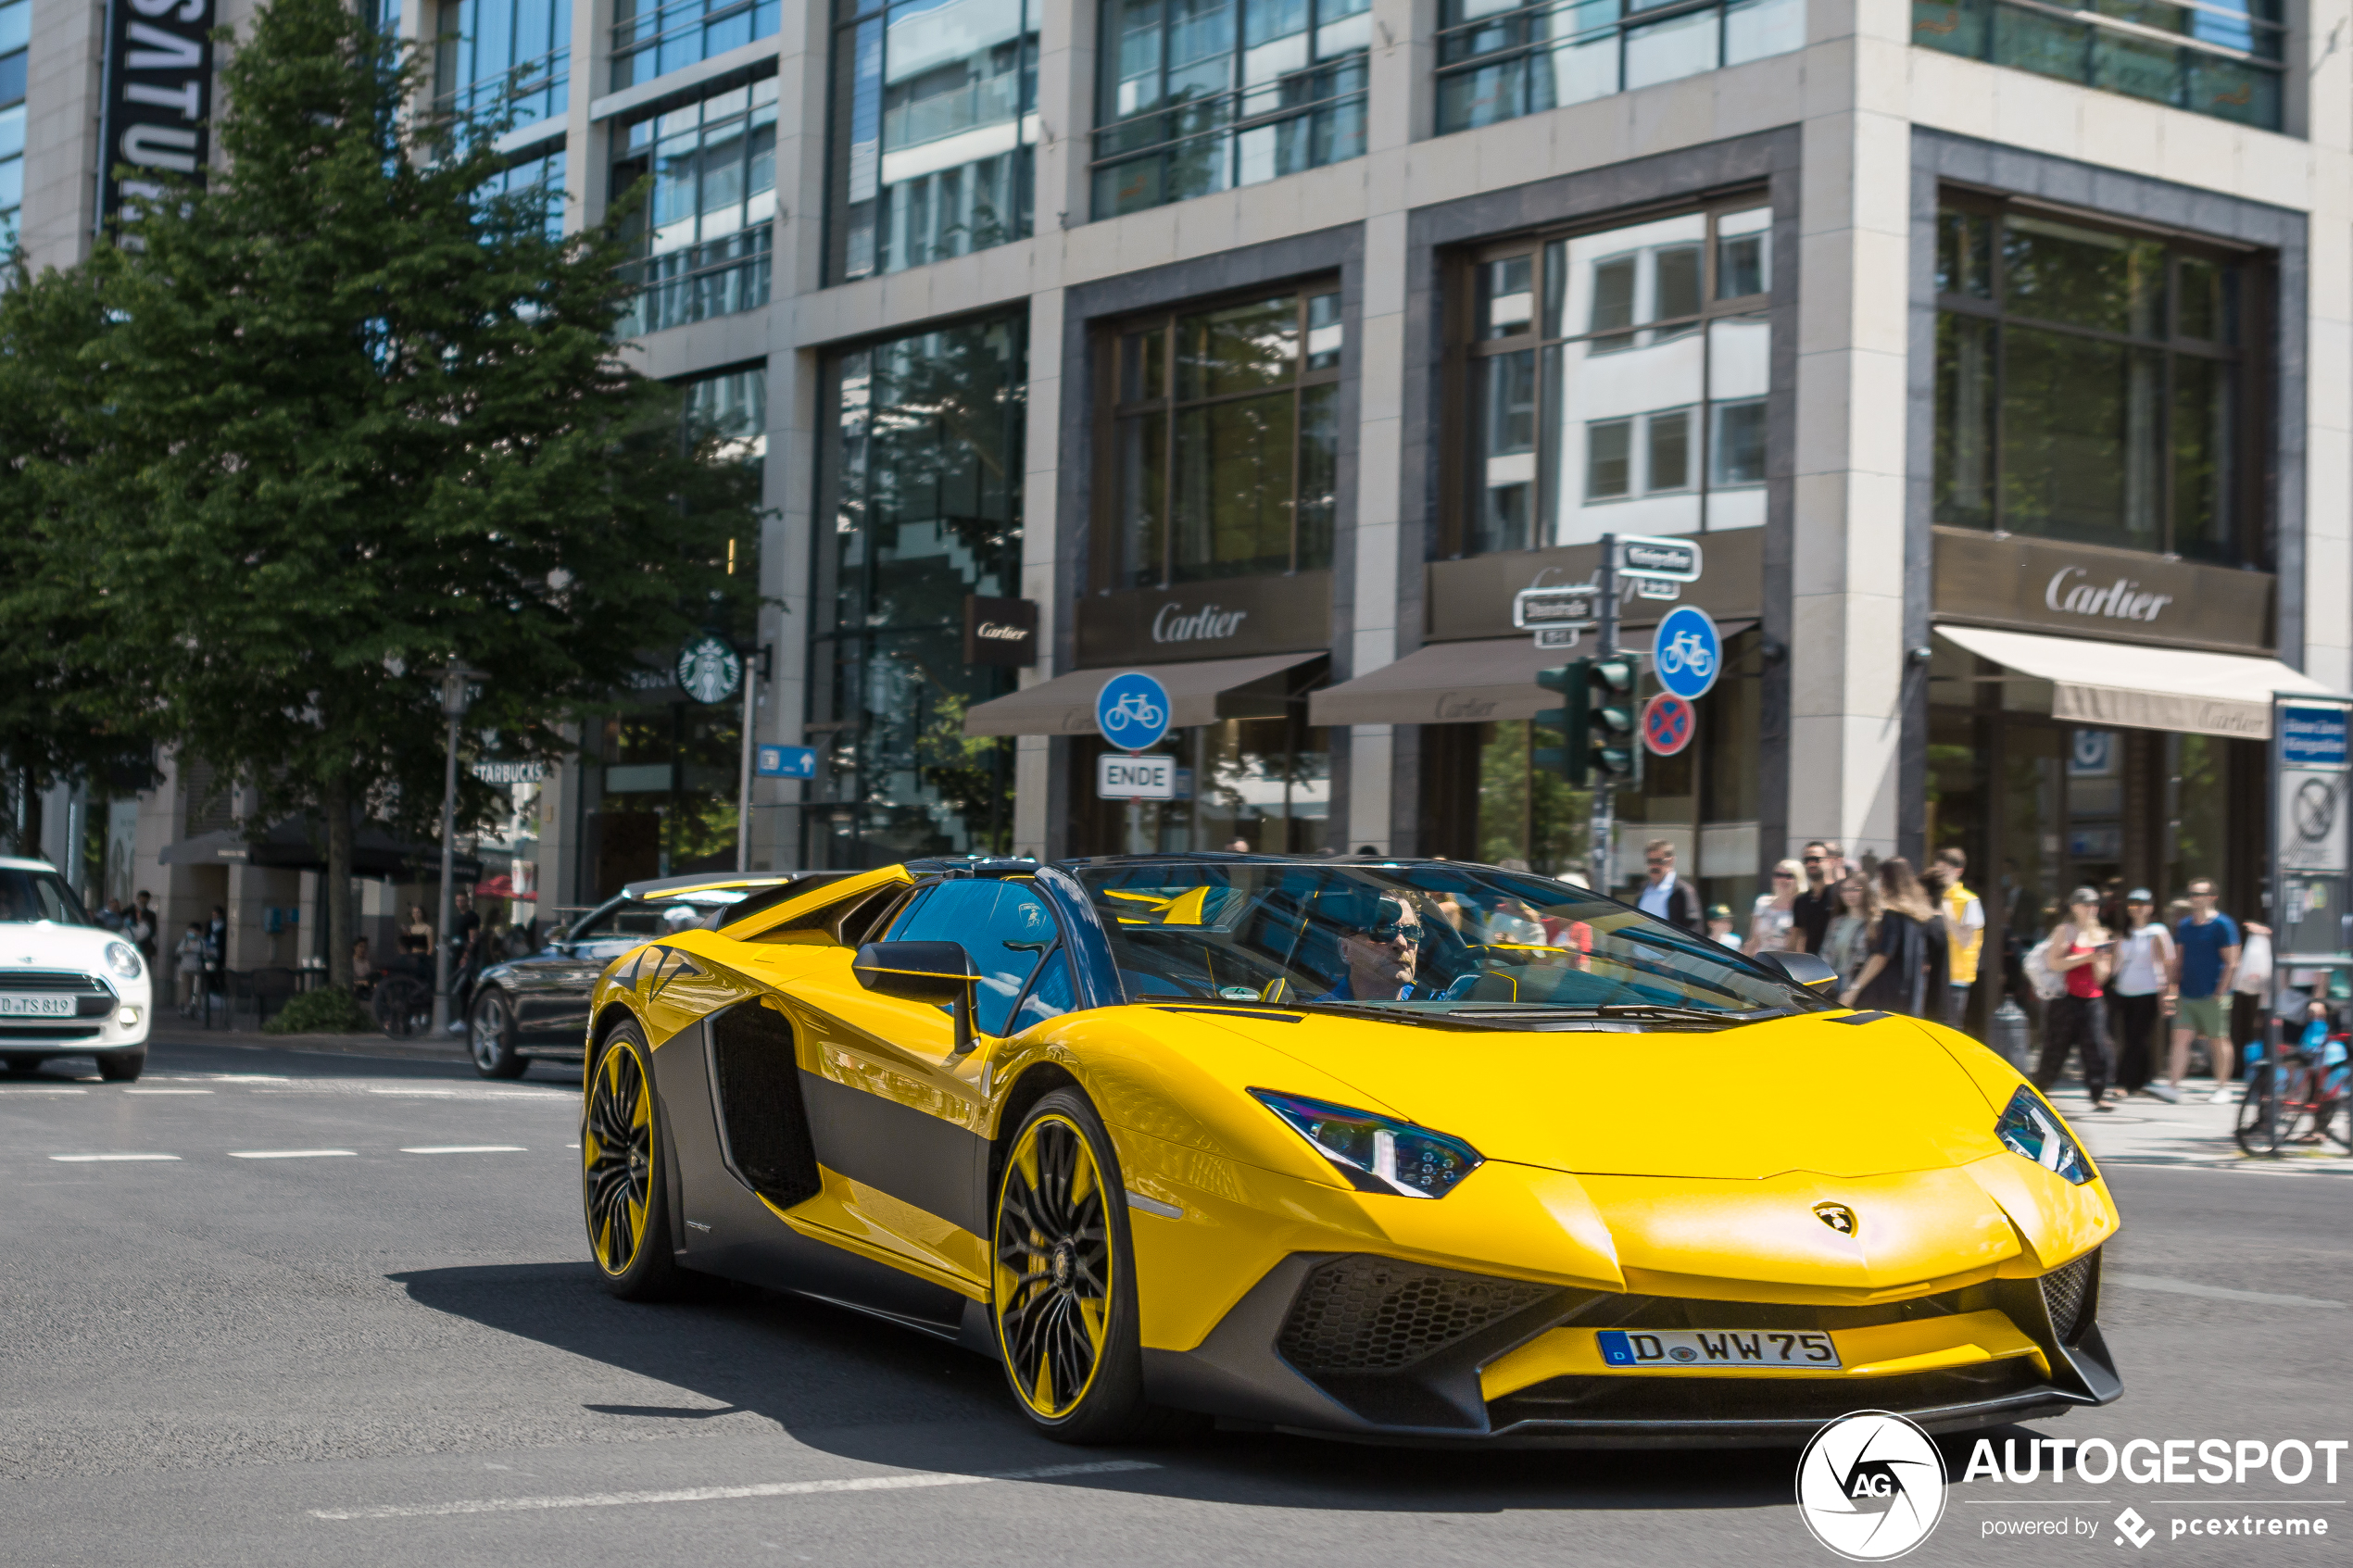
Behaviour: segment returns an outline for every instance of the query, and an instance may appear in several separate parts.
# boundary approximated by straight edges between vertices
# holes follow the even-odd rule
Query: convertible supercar
[[[1115,1441],[1197,1419],[1369,1440],[1623,1445],[1800,1444],[1826,1419],[1861,1407],[1901,1412],[1931,1431],[1960,1431],[2113,1400],[2121,1386],[2095,1323],[2100,1250],[2120,1223],[2101,1177],[2057,1113],[2005,1060],[1950,1030],[1826,1002],[1819,960],[1755,960],[1559,881],[1459,862],[1194,854],[1088,860],[921,860],[746,899],[718,926],[655,939],[614,960],[594,996],[583,1111],[584,1200],[594,1257],[617,1294],[650,1297],[692,1269],[839,1301],[996,1356],[1030,1420],[1068,1441]]]

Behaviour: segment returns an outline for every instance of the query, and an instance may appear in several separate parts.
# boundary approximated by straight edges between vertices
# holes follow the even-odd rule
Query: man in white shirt
[[[1675,851],[1670,840],[1655,839],[1644,846],[1647,880],[1637,898],[1638,909],[1655,918],[1697,935],[1705,932],[1702,906],[1696,891],[1680,882],[1675,870]]]

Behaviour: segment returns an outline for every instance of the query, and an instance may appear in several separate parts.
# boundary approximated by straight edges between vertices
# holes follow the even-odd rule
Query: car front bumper
[[[44,972],[37,985],[28,974],[12,985],[8,972],[0,970],[0,991],[23,989],[44,995],[61,991],[74,998],[76,1014],[69,1018],[0,1017],[0,1054],[42,1057],[138,1049],[147,1045],[153,1014],[150,980],[145,969],[137,979],[86,973],[73,976],[76,985],[60,985],[54,972]]]
[[[1155,1402],[1211,1412],[1232,1424],[1358,1441],[1611,1448],[1800,1446],[1825,1422],[1856,1409],[1903,1413],[1933,1434],[2045,1417],[2117,1399],[2122,1386],[2095,1323],[2096,1274],[2076,1320],[2062,1336],[2041,1280],[2000,1280],[1870,1309],[1667,1298],[1552,1287],[1362,1254],[1294,1254],[1276,1265],[1192,1350],[1145,1349],[1146,1388]],[[1637,1373],[1604,1367],[1593,1347],[1597,1328],[1829,1330],[1848,1366],[1832,1376],[1778,1371]]]

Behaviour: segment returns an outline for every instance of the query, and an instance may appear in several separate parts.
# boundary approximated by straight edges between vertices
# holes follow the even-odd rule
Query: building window
[[[1011,846],[1012,743],[963,735],[967,709],[1013,689],[1013,671],[964,665],[961,618],[964,596],[1010,596],[1018,594],[1026,332],[1021,317],[997,317],[876,344],[831,357],[824,366],[819,517],[813,603],[820,623],[811,652],[811,743],[821,754],[802,835],[805,866],[873,867],[920,855],[1000,852]]]
[[[0,6],[0,258],[13,253],[18,244],[23,183],[27,77],[31,0],[13,0]]]
[[[567,0],[440,0],[434,65],[436,111],[522,125],[562,118],[567,107],[570,8]]]
[[[2284,32],[2279,0],[2137,0],[2132,6],[1994,0],[1913,0],[1913,36],[1922,45],[2266,129],[2280,129]]]
[[[1036,109],[1037,19],[1022,0],[837,0],[830,277],[837,282],[886,273],[1004,244],[1030,233],[1031,149],[1038,134]]]
[[[1605,533],[1659,534],[1758,526],[1765,521],[1766,437],[1769,373],[1770,210],[1751,201],[1617,228],[1490,246],[1467,259],[1465,292],[1470,320],[1464,353],[1469,479],[1454,552],[1467,554],[1585,543]]]
[[[634,335],[761,307],[770,295],[775,173],[776,81],[774,77],[719,92],[675,109],[626,121],[618,132],[611,188],[616,198],[646,178],[652,182],[648,198],[630,220],[629,238],[642,259],[629,264],[628,274],[644,286],[621,330]]]
[[[1516,6],[1505,0],[1446,0],[1438,43],[1439,131],[1460,131],[1794,50],[1805,44],[1805,0],[1703,0],[1698,4],[1633,0],[1546,0]]]
[[[1371,0],[1103,0],[1092,214],[1097,220],[1263,181],[1363,156]]]
[[[611,91],[623,90],[777,32],[780,20],[781,0],[617,0],[614,15]]]
[[[559,238],[563,231],[566,154],[560,148],[515,162],[480,188],[485,197],[505,197],[530,204],[542,214],[545,232],[550,240]]]
[[[2000,203],[1950,200],[1938,216],[1936,396],[1932,505],[1936,522],[2167,553],[2231,565],[2259,557],[2253,422],[2245,409],[2254,270],[2223,251],[2006,209]]]
[[[1106,500],[1103,588],[1123,588],[1327,568],[1331,560],[1338,461],[1338,397],[1343,330],[1337,287],[1327,286],[1178,311],[1127,325],[1104,339],[1106,383],[1116,389],[1103,434],[1117,472]]]

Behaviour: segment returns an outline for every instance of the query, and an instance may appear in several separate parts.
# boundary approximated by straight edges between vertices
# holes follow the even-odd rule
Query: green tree
[[[468,725],[497,732],[505,755],[547,758],[565,750],[561,724],[623,688],[640,653],[741,615],[723,566],[727,538],[750,532],[745,471],[681,444],[677,398],[619,362],[613,334],[627,295],[612,222],[565,240],[548,236],[538,199],[484,194],[498,168],[486,126],[415,119],[424,62],[369,31],[339,0],[273,0],[222,69],[224,167],[200,190],[173,188],[79,268],[24,279],[0,302],[0,352],[45,390],[46,440],[8,476],[36,524],[46,601],[87,612],[66,631],[73,662],[117,676],[107,697],[79,704],[96,721],[135,721],[258,787],[267,815],[308,809],[324,825],[329,960],[343,980],[352,936],[351,839],[363,809],[411,829],[436,823],[444,738],[434,675],[455,659],[488,672]]]

